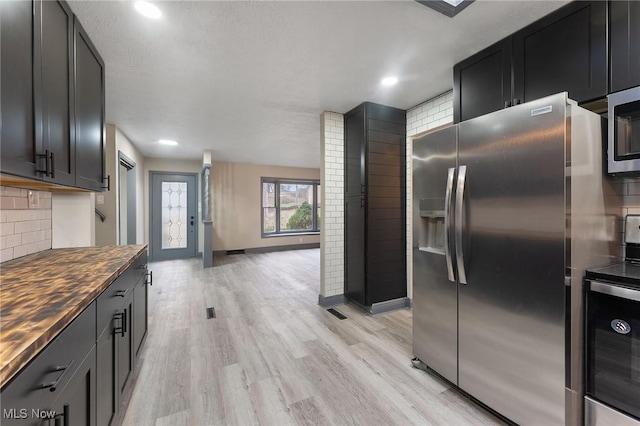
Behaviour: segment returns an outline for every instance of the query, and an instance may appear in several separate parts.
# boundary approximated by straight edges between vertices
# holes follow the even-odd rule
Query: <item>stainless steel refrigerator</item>
[[[413,140],[413,354],[428,367],[482,403],[520,425],[580,424],[582,413],[582,280],[584,268],[613,262],[619,254],[619,202],[602,168],[602,124],[600,116],[579,107],[562,93],[475,118]]]

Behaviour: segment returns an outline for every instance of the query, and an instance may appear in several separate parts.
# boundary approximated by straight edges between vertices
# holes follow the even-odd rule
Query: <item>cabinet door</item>
[[[463,61],[454,66],[454,122],[459,122],[505,108],[512,101],[512,66],[511,62],[512,52],[511,36]]]
[[[357,197],[345,197],[345,295],[350,299],[364,306],[366,301],[365,289],[366,285],[365,268],[365,209],[363,205],[363,198],[359,196]]]
[[[71,186],[75,185],[75,144],[73,130],[73,14],[66,3],[59,1],[44,1],[36,3],[36,19],[41,24],[36,31],[36,51],[40,52],[42,90],[37,94],[42,110],[42,135],[44,149],[49,152],[49,167],[51,171],[50,176],[45,176],[45,180]]]
[[[136,285],[134,290],[133,323],[134,352],[137,360],[145,336],[147,331],[148,311],[148,289],[146,279],[146,277],[142,277]]]
[[[611,93],[640,85],[640,40],[640,2],[631,0],[618,0],[609,2],[610,12],[610,81]]]
[[[117,394],[121,396],[133,367],[133,358],[132,353],[133,347],[132,334],[132,313],[133,299],[129,297],[122,310],[123,315],[122,320],[122,324],[124,328],[123,332],[116,334],[117,362]]]
[[[50,425],[56,425],[60,424],[69,425],[96,425],[96,352],[94,346],[71,380],[53,406],[57,415],[54,421],[50,421]]]
[[[104,62],[80,24],[76,18],[74,25],[75,43],[75,76],[76,80],[75,93],[76,187],[99,191],[103,191],[105,139],[104,96],[105,90],[104,81]]]
[[[115,326],[116,318],[113,318],[108,327],[103,331],[96,344],[96,357],[97,361],[96,368],[97,397],[96,414],[98,425],[109,425],[117,411],[118,405],[118,396],[116,392],[116,345]]]
[[[34,3],[27,1],[0,1],[0,57],[1,63],[0,72],[1,88],[0,106],[2,115],[2,123],[0,130],[1,171],[31,178],[41,178],[41,174],[37,172],[36,160],[41,147],[36,146],[36,123],[34,99],[34,83],[39,83],[38,79],[34,80]]]
[[[345,117],[345,197],[352,197],[364,195],[364,187],[365,183],[364,179],[365,157],[365,111],[362,105],[348,113]]]
[[[513,35],[514,51],[514,97],[525,102],[567,90],[570,98],[579,102],[584,102],[605,96],[607,92],[606,2],[600,1],[585,2],[579,1],[570,4],[547,16]]]

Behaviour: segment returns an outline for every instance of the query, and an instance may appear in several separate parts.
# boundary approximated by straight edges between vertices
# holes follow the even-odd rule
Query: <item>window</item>
[[[270,178],[262,178],[262,236],[293,233],[311,233],[320,231],[321,208],[319,198],[320,182],[316,180],[297,180]]]

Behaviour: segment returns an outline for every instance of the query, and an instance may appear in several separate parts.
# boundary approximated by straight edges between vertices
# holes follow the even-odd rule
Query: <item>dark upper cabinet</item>
[[[0,70],[2,127],[0,125],[1,163],[2,171],[28,177],[36,178],[40,176],[36,171],[36,154],[42,148],[36,146],[35,124],[34,89],[33,85],[38,82],[34,77],[34,7],[31,2],[17,1],[0,1],[0,47],[1,65]]]
[[[366,102],[347,113],[344,118],[345,129],[345,295],[351,300],[365,307],[379,302],[406,297],[406,231],[405,227],[406,153],[406,111],[386,106]]]
[[[105,86],[104,63],[97,50],[76,18],[75,25],[75,67],[76,82],[75,89],[75,106],[76,165],[76,186],[87,189],[101,191],[103,187],[105,160],[104,156],[105,150]]]
[[[102,190],[104,166],[104,63],[67,4],[61,0],[45,1],[0,1],[1,15],[1,90],[2,124],[0,146],[1,156],[0,171],[24,177],[91,190]]]
[[[610,42],[610,56],[609,60],[610,78],[610,91],[614,92],[623,90],[640,85],[640,2],[636,0],[617,0],[609,2]]]
[[[454,121],[459,122],[504,108],[512,100],[512,47],[511,36],[459,63],[454,66]]]
[[[75,185],[75,141],[73,129],[73,19],[73,14],[66,3],[57,1],[36,2],[36,21],[41,23],[36,29],[36,51],[40,53],[40,58],[35,62],[40,62],[41,90],[38,95],[38,103],[41,109],[43,152],[46,158],[48,171],[44,172],[44,180],[70,186]]]
[[[603,1],[576,1],[539,20],[513,35],[514,95],[515,103],[525,102],[567,90],[570,98],[580,103],[604,97],[607,93],[607,4]]]
[[[454,66],[454,122],[459,122],[495,111],[516,104],[564,91],[569,92],[569,97],[579,102],[585,102],[604,97],[607,93],[607,3],[600,1],[577,1],[569,4]]]

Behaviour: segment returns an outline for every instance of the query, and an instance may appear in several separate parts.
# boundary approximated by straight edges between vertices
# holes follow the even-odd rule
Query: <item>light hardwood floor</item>
[[[353,425],[469,425],[502,423],[430,374],[412,367],[411,310],[402,310],[371,317],[349,305],[336,307],[349,318],[341,321],[317,305],[319,285],[319,249],[216,257],[216,267],[203,270],[200,259],[150,263],[155,281],[149,291],[149,330],[140,368],[124,420],[125,425]],[[216,318],[207,320],[207,307],[215,307]]]

